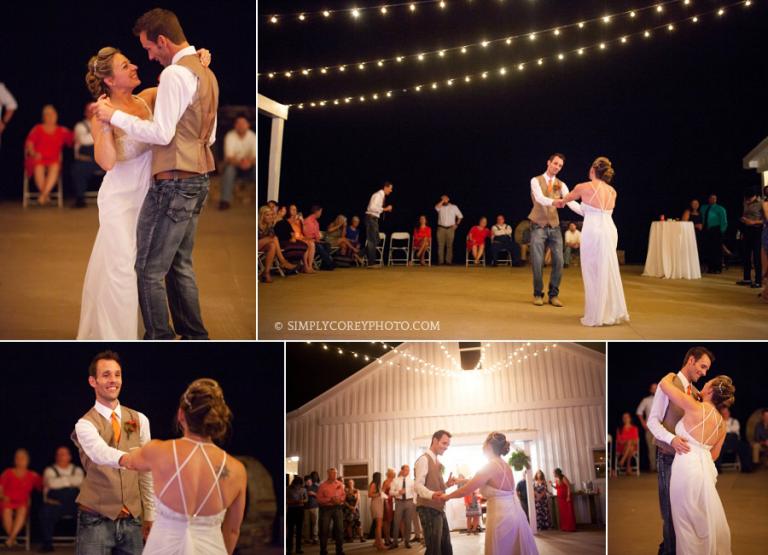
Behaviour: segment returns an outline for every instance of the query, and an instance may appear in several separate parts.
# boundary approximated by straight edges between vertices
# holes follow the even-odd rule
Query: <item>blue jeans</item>
[[[372,266],[376,264],[377,252],[377,246],[379,238],[379,218],[366,214],[365,218],[366,232],[366,250],[368,261],[368,265]],[[382,257],[382,266],[383,264],[383,255]]]
[[[531,240],[530,245],[533,274],[534,297],[543,297],[543,270],[545,250],[548,245],[552,255],[552,267],[548,292],[549,298],[557,297],[559,293],[559,286],[561,281],[563,264],[563,240],[560,228],[548,226],[543,227],[531,221]]]
[[[566,245],[564,248],[564,264],[566,265],[570,265],[571,261],[572,254],[575,252],[576,254],[580,253],[580,248],[573,248],[569,246]]]
[[[142,524],[140,519],[136,518],[119,519],[114,521],[102,516],[80,511],[78,515],[75,555],[141,555],[144,547],[143,543]]]
[[[190,178],[174,180],[155,180],[149,190],[140,212],[137,227],[137,256],[135,266],[138,283],[139,302],[146,332],[143,339],[175,339],[177,333],[184,339],[208,339],[208,333],[203,324],[199,302],[199,296],[192,264],[192,255],[198,219],[208,192],[209,180],[207,174]],[[168,317],[169,307],[174,329],[170,325]]]
[[[222,175],[220,200],[224,202],[231,202],[233,197],[235,182],[238,176],[243,177],[255,183],[256,179],[254,166],[249,170],[241,170],[236,166],[229,164],[224,169]]]
[[[419,505],[416,509],[422,526],[426,547],[426,551],[425,555],[452,555],[452,547],[450,537],[450,530],[445,512]]]
[[[660,545],[658,551],[659,555],[674,555],[676,552],[676,545],[674,527],[672,518],[669,491],[671,477],[672,465],[675,456],[674,454],[668,455],[657,449],[658,494],[659,496],[660,509],[663,522],[663,541]]]

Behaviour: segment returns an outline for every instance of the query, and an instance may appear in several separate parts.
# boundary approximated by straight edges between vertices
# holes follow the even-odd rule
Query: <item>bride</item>
[[[151,146],[127,137],[122,131],[103,123],[94,116],[91,120],[95,160],[106,172],[98,194],[99,228],[85,275],[77,339],[139,339],[138,323],[139,309],[137,284],[134,266],[136,254],[136,227],[139,212],[151,181]],[[137,69],[117,48],[105,47],[89,60],[85,83],[95,99],[107,95],[113,105],[123,111],[143,119],[152,119],[157,87],[149,88],[134,96],[133,91],[141,82],[137,75]],[[197,52],[206,67],[210,61],[208,50],[201,50]]]
[[[154,441],[121,457],[120,465],[130,470],[151,471],[156,489],[157,514],[142,555],[231,555],[236,547],[246,504],[246,471],[244,465],[213,444],[228,435],[231,421],[231,412],[225,401],[219,384],[213,379],[199,379],[191,383],[181,398],[176,420],[184,434],[180,440]]]
[[[441,496],[445,500],[464,497],[480,487],[480,494],[487,499],[487,522],[485,540],[485,555],[539,555],[528,521],[516,494],[513,474],[509,466],[500,458],[510,451],[510,443],[503,434],[495,432],[488,435],[483,447],[483,452],[489,458],[489,463],[464,485],[450,494]]]
[[[586,326],[597,326],[618,324],[629,320],[621,279],[616,251],[618,235],[612,216],[617,194],[611,184],[614,174],[612,164],[608,158],[598,157],[591,166],[589,172],[589,182],[579,184],[564,198],[555,204],[559,208],[568,202],[579,199],[584,212],[580,257],[585,293],[585,311],[581,323]]]
[[[680,390],[673,383],[675,374],[670,373],[659,384],[670,401],[685,411],[683,418],[676,424],[675,433],[687,441],[690,448],[689,453],[676,454],[672,466],[670,485],[670,500],[676,540],[676,555],[731,555],[730,531],[722,504],[715,486],[718,473],[713,462],[719,455],[726,435],[723,420],[719,413],[720,409],[730,406],[734,400],[735,386],[728,376],[718,376],[707,382],[701,392],[701,402]]]

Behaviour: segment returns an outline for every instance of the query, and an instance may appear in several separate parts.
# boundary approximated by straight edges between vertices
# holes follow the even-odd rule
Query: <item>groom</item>
[[[108,100],[102,99],[97,104],[98,117],[125,131],[128,136],[153,145],[152,172],[154,179],[145,199],[138,220],[136,269],[141,310],[146,331],[144,339],[175,339],[176,333],[185,339],[208,339],[208,333],[202,322],[198,290],[192,265],[192,255],[198,218],[209,190],[209,173],[216,169],[210,145],[214,142],[219,91],[217,79],[210,69],[204,68],[187,40],[175,14],[168,10],[157,8],[141,15],[133,29],[151,60],[156,60],[164,66],[157,92],[153,120],[144,120],[115,109]],[[168,320],[169,307],[173,321],[173,330]]]
[[[150,441],[149,422],[145,415],[121,405],[118,399],[122,384],[122,370],[118,353],[105,351],[96,355],[89,366],[89,384],[95,391],[96,403],[76,424],[72,439],[78,449],[86,474],[76,501],[78,505],[76,555],[108,554],[123,555],[140,555],[154,518],[153,483],[151,474],[119,469],[119,458],[130,450],[144,445]]]
[[[445,501],[440,498],[446,489],[456,484],[456,479],[451,476],[446,483],[442,478],[442,466],[438,459],[450,446],[451,434],[444,430],[438,430],[432,436],[430,448],[418,458],[414,466],[415,474],[415,482],[414,487],[417,495],[416,508],[423,530],[426,547],[426,555],[453,555],[450,537],[450,530],[445,513]]]
[[[661,387],[657,387],[647,422],[648,428],[654,436],[657,448],[658,495],[663,523],[663,540],[658,549],[658,555],[674,555],[676,550],[669,492],[672,465],[676,453],[686,453],[691,450],[685,439],[675,435],[674,431],[677,423],[684,415],[684,411],[669,401]],[[680,390],[700,399],[699,391],[692,384],[704,377],[714,361],[714,355],[704,347],[692,347],[686,354],[683,366],[673,381],[674,385]]]
[[[528,217],[530,221],[531,231],[530,249],[533,274],[534,296],[533,305],[543,306],[543,269],[546,247],[550,248],[552,259],[552,267],[548,292],[548,303],[556,307],[564,307],[559,298],[559,286],[561,281],[563,264],[563,241],[557,209],[554,205],[556,199],[563,199],[569,192],[567,186],[557,176],[564,164],[565,156],[556,152],[549,157],[545,173],[531,179],[530,185],[533,207]],[[571,210],[583,216],[581,206],[575,200],[567,204]]]

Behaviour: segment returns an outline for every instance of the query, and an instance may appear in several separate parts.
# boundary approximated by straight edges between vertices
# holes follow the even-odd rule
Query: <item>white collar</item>
[[[691,384],[689,381],[682,372],[683,371],[678,371],[677,375],[683,384],[683,388],[685,392],[687,389]]]
[[[114,410],[102,404],[97,400],[95,403],[94,407],[98,413],[106,419],[111,421],[111,416],[114,411],[117,415],[118,419],[121,420],[121,407],[119,401]]]
[[[436,462],[438,462],[437,456],[432,450],[428,448],[426,451],[427,454]]]
[[[543,176],[545,179],[545,181],[549,182],[554,179],[555,179],[556,176],[551,176],[551,177],[545,172],[543,175]]]
[[[172,60],[171,65],[175,64],[183,57],[190,55],[195,55],[196,51],[195,47],[191,45],[186,47],[179,51],[173,56]]]

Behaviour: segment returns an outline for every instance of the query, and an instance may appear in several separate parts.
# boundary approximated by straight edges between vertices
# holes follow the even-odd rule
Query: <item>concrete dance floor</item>
[[[20,201],[0,204],[0,338],[7,339],[74,339],[77,331],[83,280],[98,226],[97,210],[94,203],[84,209],[31,207],[23,210]],[[253,204],[235,204],[229,211],[221,212],[209,201],[199,220],[196,245],[193,256],[198,282],[203,318],[212,339],[254,339],[256,314],[255,303],[256,278],[255,208]]]
[[[646,473],[638,477],[627,477],[611,478],[608,485],[609,528],[608,555],[645,555],[656,552],[662,537],[662,523],[658,505],[657,474]],[[768,470],[763,469],[749,474],[726,472],[718,476],[717,489],[723,504],[731,533],[733,553],[739,555],[756,555],[765,553],[768,542],[768,528],[765,524],[765,510],[768,505]]]
[[[591,328],[580,325],[584,302],[582,278],[578,267],[565,268],[560,296],[565,308],[532,306],[532,276],[530,267],[389,267],[379,270],[352,268],[282,278],[276,275],[272,284],[259,284],[259,334],[261,339],[417,339],[421,340],[492,339],[514,340],[553,339],[765,339],[768,335],[768,306],[757,297],[758,290],[734,285],[741,276],[740,269],[733,268],[723,274],[695,280],[669,280],[641,276],[643,266],[629,265],[621,269],[631,323],[616,326]],[[439,323],[439,330],[315,330],[301,329],[304,321],[338,321],[337,328],[349,327],[346,322],[371,321],[430,321]]]

